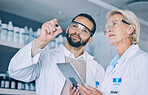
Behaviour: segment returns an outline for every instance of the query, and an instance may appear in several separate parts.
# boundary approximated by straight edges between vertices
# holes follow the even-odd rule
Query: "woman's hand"
[[[72,86],[74,85],[71,85],[69,91],[70,89],[70,95],[80,95],[79,90],[75,87]]]

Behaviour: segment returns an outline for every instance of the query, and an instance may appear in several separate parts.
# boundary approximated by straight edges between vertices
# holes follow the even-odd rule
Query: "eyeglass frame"
[[[122,19],[118,19],[121,21],[123,22],[121,23],[124,23],[128,25],[131,25],[131,23],[129,23],[126,21]],[[105,29],[106,31],[109,27],[106,29],[106,26],[107,24],[105,24],[104,29],[104,34],[106,34],[106,33]],[[108,26],[109,26],[110,25],[108,25]],[[112,27],[113,27],[113,26],[112,25]],[[110,28],[111,28],[111,27],[110,26]]]
[[[87,29],[90,35],[88,36],[93,36],[93,34],[91,30],[83,24],[75,21],[72,21],[70,24],[70,28],[73,23],[82,25],[84,27]],[[81,30],[81,32],[82,32],[82,31]],[[86,32],[85,31],[85,33],[86,33]],[[88,33],[87,32],[87,34],[88,34]]]

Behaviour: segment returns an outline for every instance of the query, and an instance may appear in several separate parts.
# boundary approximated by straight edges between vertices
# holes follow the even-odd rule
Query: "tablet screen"
[[[70,84],[73,84],[73,86],[77,87],[77,84],[81,84],[84,85],[84,83],[82,79],[78,73],[75,69],[73,65],[70,63],[57,63],[57,65],[60,70],[63,74]]]

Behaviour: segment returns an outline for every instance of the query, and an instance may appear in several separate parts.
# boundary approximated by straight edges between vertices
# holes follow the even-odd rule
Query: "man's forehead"
[[[93,26],[93,24],[89,19],[85,17],[80,16],[78,17],[74,20],[74,21],[78,22],[84,25],[91,30],[92,30]]]

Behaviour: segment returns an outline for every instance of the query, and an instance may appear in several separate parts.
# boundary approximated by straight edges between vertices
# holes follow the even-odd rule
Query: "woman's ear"
[[[133,24],[131,24],[128,30],[129,30],[128,33],[129,34],[131,34],[135,32],[135,25]]]

